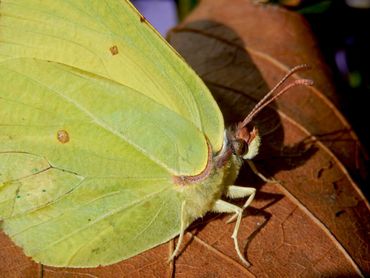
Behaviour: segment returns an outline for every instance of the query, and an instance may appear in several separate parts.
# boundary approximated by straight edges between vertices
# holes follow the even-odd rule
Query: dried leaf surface
[[[169,35],[170,42],[186,59],[209,86],[222,103],[226,116],[232,115],[231,122],[235,122],[245,115],[266,92],[276,84],[289,69],[299,64],[308,64],[312,66],[313,70],[295,75],[294,78],[308,77],[315,81],[315,86],[308,88],[299,88],[277,100],[278,109],[302,125],[313,135],[319,137],[354,175],[361,175],[363,179],[367,175],[363,162],[366,157],[356,136],[348,123],[336,108],[337,100],[327,67],[324,63],[315,40],[308,26],[302,17],[296,13],[288,11],[277,6],[255,4],[251,1],[235,0],[232,5],[226,0],[219,1],[205,0],[184,22]],[[225,96],[228,91],[233,91],[233,96]],[[245,102],[246,95],[250,100]],[[221,91],[226,88],[226,92]]]
[[[283,182],[283,190],[288,190],[290,197],[294,197],[314,219],[323,225],[323,233],[332,233],[338,245],[350,260],[366,273],[370,271],[368,257],[369,208],[368,204],[347,170],[357,178],[366,176],[365,167],[363,163],[367,156],[361,150],[360,143],[348,124],[336,107],[335,91],[314,39],[309,28],[302,17],[294,13],[270,5],[257,5],[247,1],[234,1],[232,5],[227,5],[226,1],[215,1],[205,0],[191,16],[171,33],[169,37],[170,41],[192,66],[212,90],[229,123],[242,119],[255,104],[293,66],[304,63],[311,64],[314,69],[309,72],[296,74],[293,79],[309,77],[315,81],[315,86],[294,89],[276,101],[275,111],[267,109],[256,118],[255,125],[261,129],[263,136],[263,152],[260,165],[269,174],[273,174]]]

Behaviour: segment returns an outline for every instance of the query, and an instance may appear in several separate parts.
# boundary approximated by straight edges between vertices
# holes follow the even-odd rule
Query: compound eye
[[[239,139],[232,141],[233,154],[234,153],[236,155],[241,156],[245,155],[248,151],[248,145],[245,141],[241,139]]]

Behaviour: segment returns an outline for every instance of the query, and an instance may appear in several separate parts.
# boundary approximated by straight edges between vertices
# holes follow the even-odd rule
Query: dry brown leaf
[[[204,0],[200,6],[178,27],[169,36],[170,43],[179,51],[203,79],[215,95],[226,118],[229,123],[242,119],[255,104],[290,68],[298,64],[307,63],[312,65],[313,71],[296,74],[293,79],[308,77],[315,81],[315,87],[305,87],[293,90],[276,101],[275,111],[267,110],[260,114],[255,123],[262,131],[264,152],[262,156],[261,167],[271,174],[283,181],[283,191],[288,190],[288,198],[296,198],[309,216],[322,225],[323,233],[333,234],[333,239],[346,257],[366,274],[370,272],[368,238],[370,216],[368,203],[347,171],[347,169],[359,180],[367,178],[364,163],[367,156],[361,149],[361,145],[347,122],[336,108],[335,91],[314,39],[304,19],[297,14],[274,6],[256,4],[242,0],[235,0],[232,5],[226,0],[215,1]],[[326,269],[344,275],[339,269],[343,265],[335,258],[332,262],[332,267],[336,265],[338,269],[330,268]],[[294,260],[286,263],[294,265]],[[248,250],[249,257],[253,251]],[[301,244],[307,243],[302,239]]]
[[[319,137],[354,175],[361,176],[364,180],[367,174],[363,163],[366,157],[356,136],[347,122],[339,111],[334,106],[337,102],[334,85],[333,87],[328,70],[324,63],[315,40],[307,24],[301,15],[275,6],[254,4],[253,1],[236,0],[231,4],[225,0],[218,1],[204,0],[200,6],[177,28],[169,36],[170,42],[197,72],[212,90],[221,103],[224,114],[232,123],[241,119],[269,89],[274,86],[290,68],[299,64],[310,64],[313,70],[295,75],[295,77],[308,77],[316,82],[314,87],[296,89],[293,93],[289,93],[277,100],[277,105],[280,111],[296,121],[307,129],[311,135]],[[225,96],[229,90],[234,93],[230,96]],[[245,97],[249,97],[250,101],[246,101]]]
[[[167,243],[133,258],[110,266],[85,269],[57,268],[42,266],[33,262],[3,234],[0,234],[0,277],[171,277],[238,277],[261,276],[273,277],[300,276],[311,277],[358,276],[370,273],[368,237],[370,216],[368,204],[346,170],[357,174],[362,168],[362,156],[356,136],[331,101],[335,101],[335,91],[309,29],[299,15],[274,7],[258,5],[244,0],[219,0],[204,0],[191,16],[171,34],[170,41],[205,81],[215,95],[223,111],[228,124],[242,119],[261,97],[294,65],[305,63],[313,64],[314,70],[294,77],[310,77],[316,81],[315,88],[301,88],[287,94],[276,102],[274,109],[266,109],[254,121],[263,135],[263,149],[257,166],[267,175],[273,175],[284,184],[264,184],[247,169],[243,169],[237,184],[256,187],[258,191],[255,200],[243,219],[239,237],[240,242],[245,244],[245,253],[252,266],[247,269],[238,260],[231,237],[234,224],[225,224],[226,216],[210,215],[196,222],[188,232],[182,253],[173,266],[165,262],[173,247],[173,242]],[[367,174],[364,170],[356,177],[361,178]]]

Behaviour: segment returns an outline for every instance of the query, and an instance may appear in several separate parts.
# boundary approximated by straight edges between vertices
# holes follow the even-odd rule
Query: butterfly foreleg
[[[185,201],[183,201],[181,207],[181,211],[180,228],[180,232],[178,241],[176,245],[175,249],[172,254],[169,258],[168,261],[172,261],[178,254],[180,250],[181,244],[182,243],[186,227],[187,227],[187,219],[185,215]]]
[[[240,250],[239,244],[237,238],[243,213],[243,209],[237,206],[222,200],[217,200],[214,205],[212,209],[212,211],[216,212],[227,213],[234,213],[238,217],[237,218],[233,233],[231,237],[233,238],[234,242],[235,249],[239,257],[243,263],[247,266],[251,265],[249,264]]]
[[[228,197],[233,199],[238,198],[243,198],[248,197],[241,209],[244,211],[250,204],[253,200],[255,196],[256,190],[255,188],[249,187],[244,187],[232,185],[230,185],[227,190],[226,195]],[[237,217],[238,215],[236,214],[234,215],[228,219],[226,223],[230,223],[234,221]]]

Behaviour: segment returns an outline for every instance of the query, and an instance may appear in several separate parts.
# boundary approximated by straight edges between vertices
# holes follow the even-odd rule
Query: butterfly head
[[[238,155],[244,159],[251,159],[255,157],[258,153],[261,141],[258,131],[258,130],[255,126],[251,131],[246,127],[244,127],[239,124],[236,129],[234,133],[235,138],[231,141],[231,146],[234,154]]]
[[[258,102],[247,116],[242,122],[238,123],[235,129],[231,133],[232,135],[230,139],[232,152],[236,155],[240,156],[244,159],[251,159],[255,157],[258,153],[261,141],[260,137],[258,133],[258,129],[255,127],[250,131],[247,126],[251,123],[252,119],[262,110],[277,98],[292,88],[299,85],[310,86],[313,84],[313,81],[308,79],[297,79],[280,90],[278,92],[278,88],[291,76],[298,71],[303,70],[309,69],[311,66],[304,64],[295,67],[289,71],[275,87],[269,92]]]

